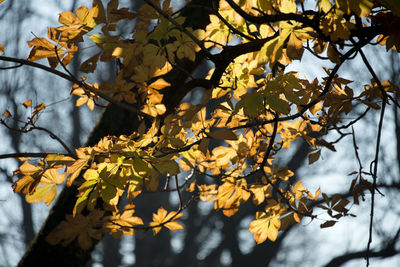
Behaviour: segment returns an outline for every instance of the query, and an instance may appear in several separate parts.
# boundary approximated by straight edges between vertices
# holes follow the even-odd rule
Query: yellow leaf
[[[96,17],[98,10],[98,8],[96,7],[91,8],[93,9],[88,10],[88,8],[84,6],[80,6],[76,11],[76,16],[80,23],[91,28],[95,27],[96,25],[94,18],[95,15]]]
[[[67,185],[70,186],[72,185],[73,181],[77,178],[81,171],[88,161],[90,159],[77,159],[72,165],[68,166],[67,165],[66,173],[71,174],[68,179],[67,181]]]
[[[218,192],[216,189],[216,185],[214,184],[210,185],[198,185],[197,187],[199,191],[201,201],[211,201],[215,200],[215,196],[216,196]]]
[[[96,43],[97,44],[102,44],[106,42],[106,38],[103,36],[99,34],[94,34],[90,36],[89,35],[89,39],[90,39]]]
[[[4,53],[5,49],[4,51],[4,47],[1,43],[0,45],[0,52],[3,53]]]
[[[135,234],[134,233],[134,229],[132,228],[136,225],[143,225],[143,222],[141,218],[134,216],[133,215],[135,211],[134,208],[136,207],[132,204],[127,204],[122,211],[118,212],[113,212],[113,215],[108,218],[109,222],[111,223],[107,223],[106,227],[110,230],[110,232],[113,236],[117,238],[121,237],[122,234],[129,235]]]
[[[271,196],[271,190],[270,185],[266,185],[262,184],[264,185],[251,185],[249,189],[249,190],[253,195],[253,201],[255,205],[259,205],[264,202],[265,198]]]
[[[50,154],[46,156],[45,161],[49,163],[63,163],[61,164],[71,163],[75,161],[75,159],[71,157],[63,155],[55,154]]]
[[[153,229],[154,235],[155,235],[161,230],[161,226],[158,226],[163,224],[166,227],[171,230],[174,230],[183,229],[183,226],[179,224],[180,223],[173,221],[179,218],[184,214],[180,213],[178,214],[174,211],[173,211],[169,213],[162,207],[158,209],[157,213],[153,213],[153,220],[149,225],[154,228]]]
[[[281,0],[280,5],[280,11],[283,13],[296,13],[296,4],[294,0]]]
[[[38,186],[33,194],[29,195],[26,195],[26,201],[30,203],[36,203],[41,201],[45,199],[46,195],[53,189],[55,189],[53,185],[47,185],[43,186]],[[51,203],[52,199],[51,199],[49,203],[46,203],[46,205],[49,205]],[[51,196],[54,198],[55,194]],[[48,198],[47,200],[49,200]]]
[[[214,206],[215,209],[222,209],[224,214],[229,217],[235,214],[238,210],[239,204],[246,202],[249,198],[251,194],[247,189],[247,184],[245,179],[237,179],[233,177],[230,177],[224,180],[226,181],[218,188],[218,193],[216,197],[217,201]]]
[[[11,118],[12,116],[12,115],[9,110],[5,109],[3,113],[3,115],[7,118]]]
[[[149,87],[153,89],[160,90],[166,87],[172,85],[164,80],[164,79],[161,78],[157,80],[149,85]]]
[[[374,5],[373,1],[367,0],[335,0],[336,5],[342,10],[346,13],[349,14],[353,11],[354,13],[360,17],[368,15],[370,13],[371,9]]]
[[[30,105],[31,107],[32,101],[33,100],[28,100],[22,103],[22,105],[26,108],[28,108]]]
[[[333,4],[329,1],[331,0],[318,0],[317,5],[319,6],[320,10],[321,10],[326,13],[327,12],[331,9],[332,5]]]
[[[69,25],[73,24],[76,20],[76,18],[72,11],[63,11],[59,16],[59,21],[60,23],[65,25]]]
[[[34,108],[34,112],[36,113],[44,109],[45,109],[46,105],[43,103],[40,104],[35,106]]]
[[[216,160],[217,166],[224,166],[228,164],[229,164],[230,160],[237,156],[237,152],[232,148],[230,147],[226,147],[220,146],[213,149],[212,154],[215,158]]]
[[[168,229],[172,231],[179,230],[183,229],[183,227],[180,223],[173,221],[175,222],[170,222],[165,224],[164,226],[168,228]]]
[[[279,219],[279,215],[277,214],[268,215],[267,213],[263,212],[257,212],[256,215],[256,219],[251,222],[249,227],[249,231],[254,234],[254,237],[258,245],[268,239],[272,241],[275,241],[278,235],[278,232],[280,228],[281,224],[280,220]]]
[[[190,186],[186,188],[186,191],[189,192],[194,192],[196,184],[196,181],[193,181],[190,185]]]
[[[40,170],[40,168],[33,165],[26,161],[18,168],[20,169],[17,169],[21,172],[20,173],[29,175],[34,173]]]
[[[22,192],[25,194],[31,193],[34,192],[35,189],[39,182],[39,180],[38,179],[34,179],[32,176],[28,175],[25,176],[19,179],[15,182],[13,183],[12,187],[15,193],[16,192]]]

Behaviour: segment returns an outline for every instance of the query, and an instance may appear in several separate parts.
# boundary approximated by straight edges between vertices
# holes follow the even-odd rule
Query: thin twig
[[[182,208],[183,203],[181,194],[179,186],[178,181],[177,175],[175,175],[176,190],[179,198],[179,206],[178,210],[181,210]]]
[[[14,66],[4,67],[0,67],[0,70],[6,70],[18,68],[24,65],[21,63],[19,64]]]
[[[358,147],[356,143],[356,139],[353,125],[352,128],[353,146],[356,158],[358,162],[359,168],[359,176],[361,180],[361,176],[363,167],[360,159],[358,151]]]
[[[164,186],[163,191],[167,191],[169,186],[170,178],[171,176],[168,174],[167,173],[165,185]]]
[[[378,127],[378,131],[376,139],[375,157],[373,163],[374,163],[373,176],[373,183],[371,201],[370,223],[369,228],[369,235],[367,247],[366,258],[366,266],[369,267],[370,248],[371,250],[373,223],[374,213],[375,197],[375,193],[377,182],[377,176],[379,156],[381,137],[385,110],[387,98],[387,95],[380,81],[367,59],[360,46],[359,51],[361,56],[364,63],[377,84],[382,94],[382,105]]]
[[[154,117],[145,113],[141,112],[140,110],[133,106],[115,100],[111,97],[104,93],[98,90],[95,90],[89,87],[83,82],[79,80],[74,76],[70,76],[60,71],[51,68],[41,64],[22,59],[8,57],[4,56],[0,56],[0,60],[9,62],[13,62],[41,69],[58,76],[73,83],[76,83],[83,87],[89,91],[97,95],[111,103],[123,109],[131,112],[153,121]]]
[[[51,131],[45,128],[36,126],[34,126],[33,125],[32,130],[40,130],[45,132],[48,133],[51,138],[56,140],[62,145],[64,149],[68,152],[69,156],[76,158],[76,156],[75,154],[58,136]]]
[[[32,118],[29,118],[28,122],[26,123],[22,129],[16,129],[12,127],[11,127],[2,119],[0,119],[0,123],[4,125],[7,129],[23,133],[27,133],[32,131],[33,130],[39,130],[48,133],[51,138],[54,139],[59,142],[68,153],[68,155],[74,158],[76,158],[76,156],[74,152],[63,142],[61,138],[59,138],[56,134],[49,130],[45,128],[37,126],[35,126],[33,120],[32,122]],[[32,126],[28,128],[26,127],[30,125]]]
[[[71,156],[68,154],[55,153],[43,152],[38,152],[40,153],[32,152],[21,152],[19,153],[14,153],[4,154],[0,154],[0,159],[12,158],[27,157],[31,157],[44,158],[48,155],[53,154],[65,156]]]

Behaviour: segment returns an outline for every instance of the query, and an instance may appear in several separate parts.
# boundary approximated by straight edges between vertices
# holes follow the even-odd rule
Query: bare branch
[[[380,146],[383,122],[385,110],[387,99],[387,94],[384,89],[380,81],[375,72],[368,61],[360,46],[359,50],[360,54],[365,65],[374,79],[378,86],[382,94],[382,100],[383,98],[378,127],[378,131],[376,139],[375,157],[373,162],[374,167],[373,172],[373,188],[371,198],[371,206],[370,219],[369,236],[366,254],[366,262],[367,260],[366,266],[369,267],[370,248],[372,241],[372,233],[374,213],[375,197],[375,190],[377,183],[377,178],[378,166]],[[356,44],[355,46],[357,49],[358,47]]]
[[[122,102],[118,102],[108,95],[98,90],[95,90],[86,85],[87,84],[77,79],[76,77],[68,75],[64,73],[46,66],[38,63],[22,59],[13,58],[4,56],[0,56],[0,60],[5,61],[18,63],[29,66],[41,69],[58,76],[73,83],[77,84],[98,96],[119,107],[141,116],[152,121],[154,117],[145,113],[141,112],[140,110],[133,106]]]
[[[53,153],[47,152],[38,152],[40,153],[32,152],[23,152],[21,153],[16,153],[2,154],[0,155],[0,159],[12,158],[27,157],[33,157],[44,158],[48,155],[53,154],[67,156],[71,156],[68,154]]]

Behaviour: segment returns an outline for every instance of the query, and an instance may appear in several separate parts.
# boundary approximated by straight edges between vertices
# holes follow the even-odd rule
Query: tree
[[[375,195],[378,189],[377,176],[382,126],[387,104],[400,105],[392,95],[400,91],[391,81],[381,81],[362,50],[369,45],[382,45],[400,51],[399,36],[400,11],[394,1],[356,0],[318,1],[315,8],[306,8],[303,1],[284,0],[274,1],[192,0],[178,10],[173,10],[168,1],[145,0],[146,4],[134,12],[118,7],[118,1],[110,0],[105,7],[101,1],[94,0],[91,7],[80,7],[74,12],[61,12],[58,28],[49,27],[47,37],[36,37],[27,43],[32,49],[27,60],[0,55],[0,60],[38,68],[72,82],[71,94],[78,96],[77,107],[86,105],[91,109],[103,99],[109,103],[84,147],[73,150],[49,130],[36,125],[46,105],[42,103],[32,108],[32,113],[18,130],[24,132],[39,128],[49,134],[65,148],[66,153],[13,153],[4,155],[0,158],[17,157],[23,162],[13,174],[21,176],[13,185],[14,191],[24,193],[29,203],[44,201],[48,205],[55,199],[58,184],[66,184],[43,227],[21,261],[19,266],[30,266],[36,264],[59,265],[62,257],[64,266],[81,266],[86,263],[95,244],[107,231],[117,238],[140,231],[152,230],[156,236],[163,227],[173,230],[183,229],[178,220],[195,201],[213,202],[215,211],[220,209],[230,223],[244,206],[253,206],[255,217],[248,227],[257,243],[277,240],[279,231],[284,231],[305,218],[323,220],[321,228],[333,226],[342,217],[353,216],[349,211],[349,199],[339,194],[328,196],[319,189],[312,193],[293,177],[293,169],[278,164],[276,159],[289,152],[296,139],[303,139],[309,146],[309,164],[318,161],[322,149],[335,150],[335,146],[345,135],[353,135],[355,156],[359,159],[355,132],[350,128],[369,114],[371,109],[381,110],[377,129],[375,157],[368,172],[361,161],[351,184],[352,203],[357,204],[367,190],[371,193],[371,220],[366,256],[368,266],[372,236]],[[90,77],[76,77],[67,68],[77,51],[94,44],[99,49],[80,65],[81,72],[89,74],[96,71],[99,62],[115,61],[119,67],[115,79],[107,81],[90,81]],[[359,94],[355,94],[350,80],[338,76],[338,70],[358,54],[372,78]],[[284,70],[294,61],[302,59],[305,50],[322,63],[327,76],[309,81],[298,72]],[[202,103],[195,105],[181,100],[196,88],[203,88]],[[178,208],[167,207],[167,203],[154,201],[168,194],[177,194]],[[120,23],[131,23],[132,27],[127,35],[113,34]],[[13,115],[9,110],[4,110],[2,124],[8,128]],[[208,65],[208,74],[195,76],[198,67]],[[340,134],[338,140],[329,140],[331,131]],[[47,58],[49,67],[34,61]],[[29,108],[32,101],[28,99],[22,104]],[[149,205],[154,208],[152,215],[148,212]],[[326,211],[326,217],[319,215],[321,210]],[[342,122],[351,115],[350,123]]]

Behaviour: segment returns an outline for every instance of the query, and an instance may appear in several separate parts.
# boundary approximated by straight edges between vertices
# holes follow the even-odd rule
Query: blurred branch
[[[74,158],[76,158],[76,156],[74,152],[67,146],[63,140],[51,131],[45,128],[41,127],[35,125],[35,120],[34,116],[38,115],[37,114],[37,113],[32,116],[28,118],[28,120],[22,128],[18,129],[14,128],[10,126],[2,119],[0,119],[0,124],[4,125],[7,129],[23,133],[27,133],[33,130],[39,130],[48,133],[51,138],[54,139],[59,142],[68,153],[68,155]],[[30,126],[32,127],[27,127]]]
[[[15,153],[3,154],[0,155],[0,159],[12,158],[27,157],[37,157],[44,158],[48,155],[50,154],[54,154],[66,156],[71,156],[68,154],[53,153],[43,152],[37,152],[39,153],[33,152],[23,152],[19,153]]]
[[[380,250],[376,251],[369,251],[368,249],[361,251],[348,253],[334,258],[328,263],[323,267],[333,267],[340,266],[345,263],[352,260],[368,257],[373,257],[386,258],[398,255],[400,251],[395,249],[395,245],[398,240],[400,233],[400,229],[398,229],[396,234],[394,238],[385,246]]]
[[[142,112],[135,107],[115,100],[108,95],[98,90],[95,90],[86,85],[86,84],[75,77],[64,73],[41,64],[22,59],[8,57],[4,56],[0,56],[0,60],[3,61],[18,63],[29,66],[41,69],[58,76],[75,84],[75,83],[83,87],[89,91],[115,105],[123,109],[127,110],[143,117],[151,120],[155,118],[152,116]],[[62,65],[64,68],[66,66]]]

